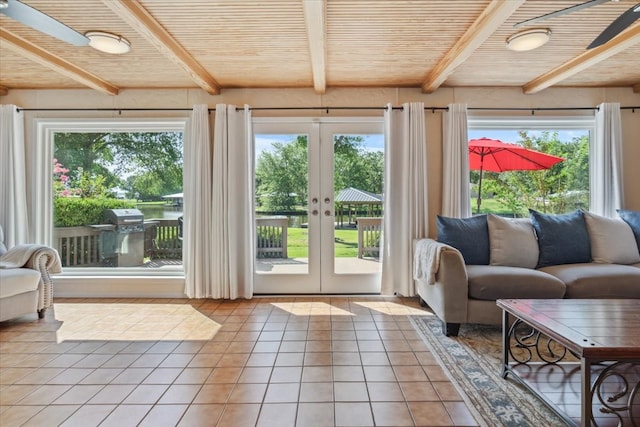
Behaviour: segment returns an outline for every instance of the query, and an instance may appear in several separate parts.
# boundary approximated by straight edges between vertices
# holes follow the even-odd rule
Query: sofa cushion
[[[608,218],[585,211],[583,213],[589,237],[591,250],[591,255],[593,262],[602,263],[627,264],[632,264],[640,262],[640,254],[631,227],[623,220],[616,218]]]
[[[619,209],[617,211],[620,217],[630,226],[633,231],[636,240],[636,244],[640,251],[640,211],[635,211]]]
[[[565,214],[546,214],[529,209],[532,223],[537,236],[540,254],[537,266],[542,267],[553,265],[580,263],[587,263],[591,261],[590,245],[582,211],[576,211]]]
[[[39,272],[35,270],[27,268],[16,268],[12,269],[0,269],[0,298],[6,298],[23,293],[33,291],[37,289],[39,285],[41,276]]]
[[[573,264],[544,267],[540,270],[561,279],[566,284],[566,298],[640,298],[640,268],[625,265],[613,264],[592,263],[582,264]]]
[[[509,219],[500,217],[489,213],[487,218],[489,235],[490,251],[490,265],[507,266],[529,268],[533,269],[537,265],[539,254],[539,250],[538,245],[530,219],[526,218]]]
[[[464,258],[465,264],[472,265],[485,265],[489,264],[489,255],[490,251],[487,218],[486,214],[465,218],[453,218],[437,215],[437,239],[438,241],[449,245],[459,250]]]
[[[540,299],[563,298],[565,293],[565,286],[563,282],[554,276],[540,271],[523,268],[502,266],[488,266],[472,265],[467,267],[469,294],[469,298],[484,300],[496,300],[502,298]]]

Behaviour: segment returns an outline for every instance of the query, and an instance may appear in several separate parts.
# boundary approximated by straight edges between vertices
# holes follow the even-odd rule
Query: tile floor
[[[413,298],[351,297],[277,297],[237,301],[137,299],[57,299],[43,320],[37,321],[35,315],[0,324],[0,426],[234,426],[477,426],[470,412],[408,320],[408,314],[427,314]]]

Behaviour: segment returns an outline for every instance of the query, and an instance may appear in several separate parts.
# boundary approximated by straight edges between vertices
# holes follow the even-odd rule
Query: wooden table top
[[[496,302],[498,306],[512,315],[522,320],[566,347],[579,356],[591,359],[607,360],[640,359],[640,299],[501,299]]]

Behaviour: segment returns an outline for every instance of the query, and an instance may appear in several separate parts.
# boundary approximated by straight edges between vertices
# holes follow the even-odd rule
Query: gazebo
[[[340,191],[335,199],[337,212],[339,216],[339,222],[342,227],[343,223],[343,218],[345,208],[348,218],[348,224],[355,224],[355,218],[354,211],[363,206],[367,206],[367,217],[380,216],[382,212],[382,196],[378,194],[350,187]]]

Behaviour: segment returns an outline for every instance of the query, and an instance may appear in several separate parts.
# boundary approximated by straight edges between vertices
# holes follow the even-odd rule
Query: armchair
[[[27,314],[37,312],[39,318],[43,318],[47,308],[51,306],[53,301],[53,284],[50,274],[62,273],[60,259],[56,250],[47,246],[32,244],[18,245],[7,250],[4,244],[4,233],[0,226],[0,322]]]

